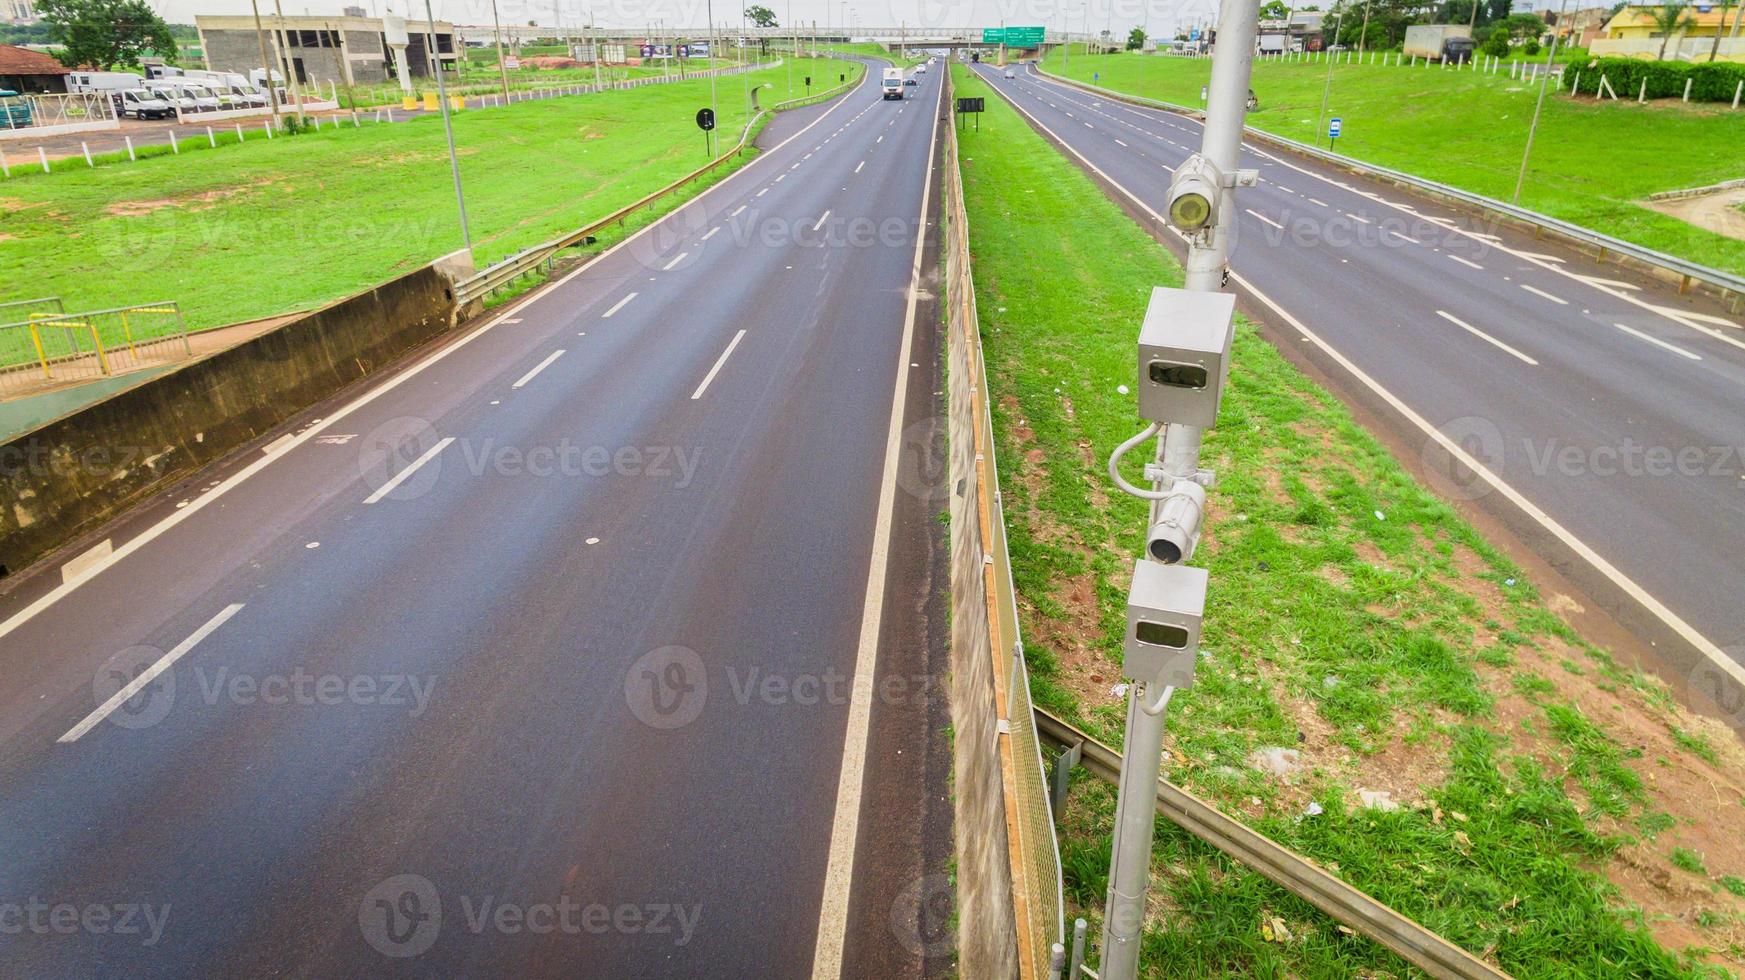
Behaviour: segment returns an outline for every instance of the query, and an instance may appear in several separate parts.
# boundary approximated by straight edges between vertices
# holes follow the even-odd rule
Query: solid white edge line
[[[1569,301],[1526,283],[1519,283],[1520,288],[1543,298],[1561,305],[1568,305]]]
[[[85,735],[115,709],[130,699],[244,607],[243,603],[232,603],[221,611],[114,694],[71,729],[57,739],[57,743],[71,743]]]
[[[860,816],[883,605],[905,410],[908,372],[922,280],[926,225],[938,144],[939,112],[934,112],[901,345],[898,360],[875,527],[845,737],[820,914],[812,975],[815,980],[829,980],[842,976],[844,948]]]
[[[1689,359],[1698,361],[1702,360],[1701,356],[1621,323],[1614,323],[1615,327],[1637,338]]]
[[[449,445],[455,441],[454,437],[445,437],[427,451],[411,464],[403,469],[381,487],[367,497],[363,502],[367,505],[377,503],[424,465],[436,456]]]
[[[690,400],[698,400],[720,370],[745,334],[746,329],[740,329],[735,335],[704,378],[690,397]]]
[[[1693,647],[1736,682],[1745,685],[1745,667],[1728,657],[1721,648],[1513,487],[1456,443],[1241,275],[1232,271],[1229,279],[1275,313],[1454,458],[1478,476],[1597,571]],[[1165,219],[1020,106],[1008,99],[1009,103],[1127,197],[1162,227],[1170,228]]]
[[[311,440],[340,421],[491,331],[508,317],[554,295],[559,287],[592,270],[595,265],[666,223],[677,211],[651,222],[532,296],[510,304],[496,317],[382,382],[339,410],[304,429],[287,450]],[[285,458],[286,452],[264,456],[237,472],[116,549],[110,558],[87,574],[52,589],[0,623],[0,639],[6,636],[92,578],[173,528],[277,460]],[[693,203],[732,185],[736,179],[748,173],[848,103],[847,98],[839,98],[834,106],[797,132],[692,198]]]
[[[640,293],[634,291],[627,294],[620,300],[610,308],[602,314],[602,319],[612,317],[615,313],[619,311]]]
[[[557,349],[541,361],[512,384],[512,389],[520,389],[530,382],[547,367],[566,352],[565,349]]]
[[[1515,348],[1486,333],[1445,311],[1437,310],[1437,315],[1454,324],[1466,331],[1506,352],[1532,366],[1538,366],[1539,362]]]
[[[102,565],[113,553],[113,539],[105,538],[85,551],[62,564],[61,569],[63,584],[81,578]]]

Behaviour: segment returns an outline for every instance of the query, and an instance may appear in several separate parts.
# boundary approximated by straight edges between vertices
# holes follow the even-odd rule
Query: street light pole
[[[504,102],[506,105],[510,98],[510,90],[502,42],[502,34],[497,4],[497,0],[492,0],[492,7],[495,38],[495,46],[499,62]]]
[[[268,93],[273,129],[278,131],[280,110],[277,89],[272,80],[274,69],[273,62],[269,58],[257,0],[251,0],[256,31],[263,71],[265,75],[264,83]]]
[[[718,58],[718,36],[715,23],[712,16],[712,0],[706,0],[706,12],[710,25],[710,63]],[[710,84],[711,114],[718,119],[717,104],[717,77],[712,64],[709,73]],[[715,132],[712,128],[708,133],[711,148],[710,153],[711,160],[715,155]]]
[[[434,42],[434,18],[430,0],[425,0],[427,11],[427,23],[432,41],[430,55],[437,66],[435,71],[438,87],[439,103],[444,124],[449,159],[464,246],[470,255],[472,250],[470,231],[459,172],[449,103],[446,94],[446,86]]]
[[[1324,44],[1323,49],[1327,56],[1327,70],[1323,98],[1315,132],[1311,134],[1313,142],[1318,144],[1320,133],[1325,122],[1326,113],[1330,96],[1330,88],[1333,71],[1334,59],[1332,51],[1327,50],[1328,46]],[[1342,22],[1344,9],[1342,4],[1336,20],[1333,44],[1337,45],[1342,28]]]
[[[1536,102],[1523,155],[1522,161],[1511,203],[1518,204],[1522,190],[1537,126],[1540,116],[1553,66],[1559,37],[1554,31],[1548,51],[1546,68]],[[1558,14],[1560,22],[1565,15],[1568,0],[1563,0]]]

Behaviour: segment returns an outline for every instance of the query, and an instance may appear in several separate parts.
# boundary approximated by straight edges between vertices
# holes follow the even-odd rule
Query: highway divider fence
[[[144,367],[178,361],[193,355],[179,306],[171,301],[84,312],[36,311],[17,322],[0,323],[0,395],[15,395],[74,382],[127,373]]]
[[[1064,964],[1064,900],[1059,851],[1025,664],[995,459],[995,446],[976,304],[953,112],[945,125],[942,213],[949,395],[948,468],[952,594],[952,699],[956,752],[955,767],[960,969],[965,976],[1058,977]],[[948,74],[945,81],[948,103],[952,94]]]
[[[1492,198],[1316,147],[1249,126],[1243,127],[1247,136],[1355,173],[1413,189],[1487,213],[1531,230],[1535,235],[1549,235],[1582,248],[1594,248],[1596,261],[1625,261],[1650,272],[1676,277],[1681,294],[1695,284],[1702,284],[1726,302],[1735,313],[1745,309],[1745,277],[1680,258],[1598,232],[1582,226]],[[1054,74],[1035,64],[1035,72],[1056,82],[1117,101],[1197,117],[1203,116],[1203,110],[1116,91]]]

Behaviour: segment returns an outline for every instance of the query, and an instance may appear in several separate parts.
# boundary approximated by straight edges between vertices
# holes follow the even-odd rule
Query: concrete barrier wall
[[[0,568],[13,574],[85,532],[94,529],[146,495],[265,434],[294,415],[382,368],[454,325],[452,279],[444,260],[303,316],[265,334],[124,391],[0,445]]]

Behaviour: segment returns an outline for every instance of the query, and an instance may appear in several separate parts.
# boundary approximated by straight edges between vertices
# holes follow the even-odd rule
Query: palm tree
[[[1727,13],[1732,4],[1728,0],[1724,0],[1721,7],[1721,16],[1716,28],[1715,39],[1708,59],[1711,63],[1716,60],[1720,44],[1727,25]],[[1735,31],[1738,25],[1735,24]]]
[[[1666,3],[1654,9],[1651,15],[1654,28],[1661,33],[1662,43],[1657,60],[1664,60],[1667,46],[1673,35],[1683,33],[1695,24],[1687,7],[1681,3]]]

